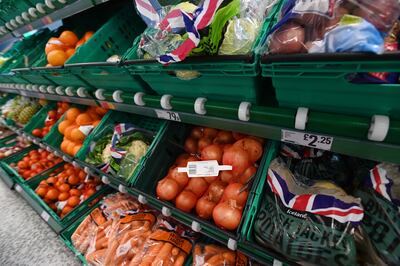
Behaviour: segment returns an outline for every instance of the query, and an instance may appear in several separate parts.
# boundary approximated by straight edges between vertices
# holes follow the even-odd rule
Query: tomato
[[[27,163],[23,161],[19,161],[17,165],[19,169],[23,169],[28,167],[28,164]]]
[[[33,154],[37,154],[40,153],[36,150],[32,150],[27,154],[30,156],[35,155]]]
[[[38,128],[36,130],[35,128],[32,132],[32,135],[36,137],[42,137],[42,130]]]
[[[52,110],[48,112],[48,118],[51,119],[55,119],[57,115],[57,112],[54,110]]]

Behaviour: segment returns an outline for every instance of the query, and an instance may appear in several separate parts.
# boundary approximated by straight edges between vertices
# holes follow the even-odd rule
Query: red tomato
[[[36,130],[35,128],[32,132],[32,135],[36,137],[41,137],[42,135],[42,130],[38,128]]]
[[[51,119],[55,119],[57,115],[57,112],[54,110],[52,110],[48,112],[48,118]]]

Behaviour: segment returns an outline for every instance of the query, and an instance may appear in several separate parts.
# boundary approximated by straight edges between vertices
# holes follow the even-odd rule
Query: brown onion
[[[195,139],[199,139],[203,137],[203,128],[199,127],[194,127],[191,132],[190,136]]]
[[[174,180],[170,178],[164,178],[158,182],[156,192],[158,197],[162,200],[172,200],[176,197],[179,192],[179,187],[178,183]]]
[[[202,196],[197,202],[196,207],[196,212],[198,215],[200,217],[204,219],[209,219],[212,217],[213,211],[217,203],[214,202],[209,199],[210,198],[206,196]]]
[[[189,182],[185,189],[185,190],[189,190],[193,192],[197,197],[198,198],[202,196],[207,190],[209,185],[208,184],[205,180],[206,179],[199,177],[195,177],[197,178],[190,178]]]
[[[261,158],[263,151],[262,145],[257,141],[253,139],[249,138],[244,138],[242,139],[237,141],[232,145],[235,147],[239,147],[244,150],[249,154],[249,158],[253,163],[257,161]]]
[[[234,177],[236,177],[242,174],[251,164],[249,159],[249,155],[246,151],[239,147],[232,146],[224,152],[222,161],[224,165],[231,165],[232,167],[232,173]]]
[[[198,145],[198,151],[200,151],[201,152],[206,146],[207,148],[207,146],[212,144],[212,140],[208,138],[204,137],[200,139],[199,138]]]
[[[225,189],[223,194],[222,201],[226,201],[235,202],[237,207],[240,208],[244,207],[247,201],[248,195],[247,189],[241,192],[240,191],[244,185],[240,183],[233,183],[228,185]]]
[[[178,167],[175,167],[170,170],[168,175],[169,177],[170,178],[174,180],[178,183],[180,190],[181,190],[188,184],[189,180],[189,178],[186,172],[178,172]]]
[[[214,208],[213,213],[213,219],[217,226],[218,226],[224,229],[230,230],[234,230],[239,226],[242,215],[241,211],[233,206],[233,204],[231,204],[227,201],[225,202],[220,203]]]
[[[234,142],[236,140],[233,137],[232,133],[227,131],[219,131],[213,142],[217,144],[229,144]]]
[[[176,197],[175,204],[177,208],[185,212],[189,212],[196,206],[197,198],[195,194],[192,191],[184,190]]]
[[[217,160],[219,164],[220,163],[222,162],[222,157],[223,151],[221,147],[217,144],[207,145],[203,150],[202,148],[200,159],[203,160]]]
[[[186,139],[184,146],[185,151],[189,153],[190,154],[195,154],[197,152],[198,148],[198,144],[196,140],[196,139],[190,137]]]

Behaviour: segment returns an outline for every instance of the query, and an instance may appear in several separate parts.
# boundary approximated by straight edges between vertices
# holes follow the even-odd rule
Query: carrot
[[[135,256],[133,260],[131,261],[130,266],[134,266],[138,265],[138,260],[140,259],[141,261],[139,265],[141,266],[150,265],[153,261],[153,260],[160,251],[163,246],[163,243],[161,242],[152,242],[148,248],[147,252],[144,254],[138,254],[139,256],[141,258],[137,258],[138,256]]]
[[[171,252],[173,256],[177,256],[178,255],[180,251],[179,248],[175,247],[173,247]]]
[[[86,217],[78,227],[73,234],[72,233],[71,239],[73,243],[77,241],[80,237],[81,239],[82,234],[92,221],[92,219],[89,214],[89,216]]]
[[[224,261],[224,256],[223,258],[222,254],[218,254],[211,257],[211,258],[206,261],[205,266],[207,265],[208,266],[213,266],[222,264]]]
[[[184,252],[182,251],[180,251],[180,252],[176,258],[174,262],[173,266],[182,266],[184,263],[186,256]]]
[[[111,265],[112,261],[116,258],[116,251],[120,244],[120,241],[116,240],[114,240],[111,245],[107,250],[107,254],[104,261],[104,265]]]
[[[231,251],[227,251],[222,254],[222,255],[227,263],[232,264],[234,264],[236,261],[236,253]]]
[[[168,243],[165,243],[152,263],[152,266],[163,265],[168,265],[167,260],[171,259],[170,258],[173,247],[173,245],[172,244],[167,242]]]
[[[103,261],[105,253],[106,253],[107,249],[102,249],[91,253],[85,257],[88,263],[92,265],[104,265],[101,262]]]

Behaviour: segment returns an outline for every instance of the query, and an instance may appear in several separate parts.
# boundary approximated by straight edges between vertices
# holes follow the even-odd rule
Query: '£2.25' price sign
[[[282,130],[281,133],[281,141],[289,143],[291,143],[309,147],[314,148],[326,150],[330,150],[333,143],[334,138],[329,136],[320,135],[308,133],[294,131],[286,130]]]

